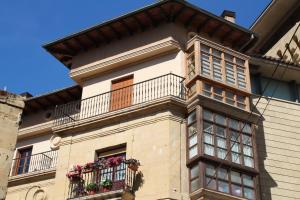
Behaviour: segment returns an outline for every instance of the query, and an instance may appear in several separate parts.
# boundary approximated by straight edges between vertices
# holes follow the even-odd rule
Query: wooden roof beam
[[[125,26],[125,28],[129,34],[129,35],[133,35],[133,31],[129,26],[123,18],[120,22],[121,23],[124,28]]]
[[[148,11],[145,11],[145,14],[148,18],[150,20],[151,26],[156,27],[157,27],[157,22],[156,22]]]
[[[70,91],[66,90],[65,92],[67,95],[68,96],[73,100],[77,100],[77,99]]]
[[[114,34],[117,38],[117,39],[121,39],[122,36],[121,35],[110,23],[108,26],[109,28]]]
[[[80,41],[81,40],[76,37],[74,37],[75,42],[78,43],[78,44],[83,51],[87,51],[89,49]]]
[[[167,21],[169,21],[170,20],[165,10],[160,6],[158,7],[160,12],[159,12],[162,18],[163,18]]]
[[[95,48],[99,47],[99,41],[95,40],[88,32],[85,36],[94,46]]]
[[[58,94],[55,94],[55,97],[58,99],[60,99],[58,100],[64,103],[67,103],[67,101],[62,97]]]
[[[144,26],[136,16],[135,15],[133,16],[132,17],[139,26],[139,27],[143,32],[145,29],[145,27]]]
[[[74,49],[68,42],[68,41],[64,42],[61,44],[73,54],[76,55],[76,50],[74,50]]]
[[[235,31],[232,29],[231,29],[222,36],[220,41],[223,43],[226,39],[227,41],[227,39],[231,34],[232,33]]]
[[[211,37],[213,37],[223,25],[223,23],[221,23],[217,25],[208,35]]]
[[[176,12],[172,17],[171,21],[174,22],[175,22],[178,17],[179,17],[181,13],[185,11],[186,7],[184,6],[183,6],[179,9],[180,10]]]
[[[51,52],[65,56],[69,56],[70,57],[75,56],[75,53],[71,53],[71,52],[60,49],[51,49]]]
[[[185,28],[189,28],[189,27],[192,23],[195,18],[197,17],[198,13],[196,12],[188,18],[184,24]]]
[[[198,34],[202,29],[203,27],[204,29],[205,25],[212,19],[209,17],[207,18],[203,21],[203,22],[198,25],[197,30]]]
[[[96,29],[97,34],[101,36],[104,40],[104,43],[108,44],[108,42],[109,44],[111,40],[105,33],[104,34],[102,30],[98,29]]]

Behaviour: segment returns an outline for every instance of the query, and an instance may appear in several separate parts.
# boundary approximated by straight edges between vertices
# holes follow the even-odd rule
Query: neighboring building
[[[7,192],[7,185],[10,171],[14,152],[17,140],[18,132],[19,122],[21,118],[21,114],[24,107],[24,102],[22,97],[18,95],[12,94],[6,91],[0,90],[0,149],[0,200],[4,200]]]
[[[300,30],[299,26],[300,20],[300,1],[296,0],[277,0],[271,2],[265,10],[252,26],[250,29],[259,35],[259,40],[249,53],[261,55],[252,56],[250,69],[252,81],[253,93],[265,96],[258,104],[256,108],[260,113],[264,112],[262,125],[260,129],[257,133],[257,143],[260,168],[260,185],[262,199],[267,200],[291,200],[300,199],[300,115],[300,65],[299,61],[300,49]],[[256,104],[258,97],[253,97],[253,103]],[[267,107],[268,99],[273,96]],[[286,51],[285,50],[291,39],[292,40]],[[280,57],[284,61],[279,62]],[[294,32],[296,37],[292,38]],[[264,89],[268,83],[267,89]],[[273,71],[277,68],[276,72]]]
[[[261,53],[260,49],[265,47],[256,35],[257,30],[250,31],[235,24],[235,12],[226,11],[220,16],[216,16],[181,0],[164,0],[45,45],[44,48],[70,70],[70,76],[78,85],[25,100],[25,107],[19,132],[17,146],[10,176],[7,200],[24,199],[133,199],[141,200],[166,199],[203,199],[232,200],[247,199],[297,199],[299,182],[297,164],[297,140],[292,141],[291,137],[298,138],[296,121],[291,122],[281,130],[277,129],[276,135],[269,134],[268,128],[273,128],[274,119],[269,117],[260,121],[260,108],[266,103],[260,102],[258,111],[253,106],[253,91],[258,91],[258,72],[267,79],[270,69],[260,61],[273,62],[273,60],[258,56],[251,58],[246,54]],[[290,172],[287,165],[282,167],[286,176],[292,176],[286,186],[281,180],[273,160],[284,165],[288,163],[282,155],[272,153],[281,151],[278,143],[273,140],[287,141],[291,144],[285,152],[294,157],[289,161],[295,163]],[[285,101],[286,118],[293,118],[289,109],[293,107],[296,117],[298,104]],[[131,163],[135,158],[141,163],[138,170]],[[286,138],[281,138],[281,134],[290,135]],[[275,157],[270,159],[268,153]]]

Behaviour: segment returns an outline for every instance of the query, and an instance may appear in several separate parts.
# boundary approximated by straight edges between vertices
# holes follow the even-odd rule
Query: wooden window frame
[[[191,166],[198,160],[210,160],[210,161],[224,164],[226,166],[231,166],[235,169],[241,170],[247,172],[254,174],[258,174],[257,152],[256,148],[255,137],[255,126],[251,123],[240,120],[239,120],[224,113],[214,111],[210,109],[206,109],[201,107],[202,106],[196,106],[195,111],[196,111],[198,142],[198,155],[193,157],[194,158],[189,158],[188,137],[188,125],[186,128],[187,133],[186,136],[186,142],[187,148],[186,152],[187,166]],[[231,145],[229,145],[230,140],[229,129],[230,128],[226,127],[227,138],[226,143],[227,141],[227,150],[228,156],[226,160],[218,158],[216,154],[213,155],[215,156],[211,156],[204,154],[204,143],[203,120],[204,122],[203,115],[203,110],[207,110],[212,112],[214,117],[217,114],[223,115],[226,119],[226,126],[228,126],[228,119],[231,119],[239,121],[239,126],[244,123],[251,124],[251,128],[252,134],[251,133],[252,151],[253,167],[250,167],[243,165],[244,161],[244,155],[241,156],[241,164],[239,164],[232,162],[231,157],[231,152],[228,153],[228,151],[231,151]],[[239,136],[240,144],[240,153],[243,154],[242,137],[242,135]],[[239,134],[241,131],[241,126],[240,129]],[[216,145],[216,142],[213,144]]]
[[[30,167],[30,162],[32,154],[33,148],[33,146],[26,146],[28,147],[23,147],[16,150],[15,160],[13,168],[14,168],[13,173],[13,175],[18,175],[23,174],[28,172],[24,172],[24,169],[26,169],[26,166],[23,166],[23,168],[22,173],[18,173],[19,165],[20,167],[21,152],[24,151],[29,150],[29,148],[31,152],[29,157],[29,162],[28,171]],[[26,163],[25,160],[24,163]],[[27,162],[27,159],[26,160]]]

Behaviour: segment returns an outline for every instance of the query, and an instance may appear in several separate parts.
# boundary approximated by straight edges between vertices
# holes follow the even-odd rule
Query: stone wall
[[[18,127],[19,125],[20,115],[24,106],[23,98],[19,96],[9,93],[5,91],[0,91],[0,200],[5,199],[7,189],[8,177],[11,167],[12,160],[17,138]]]

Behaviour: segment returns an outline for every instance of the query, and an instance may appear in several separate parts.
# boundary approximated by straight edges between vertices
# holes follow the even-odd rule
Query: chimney
[[[236,13],[232,11],[226,10],[225,9],[221,15],[221,17],[225,18],[224,19],[233,23],[235,23],[236,17]]]

